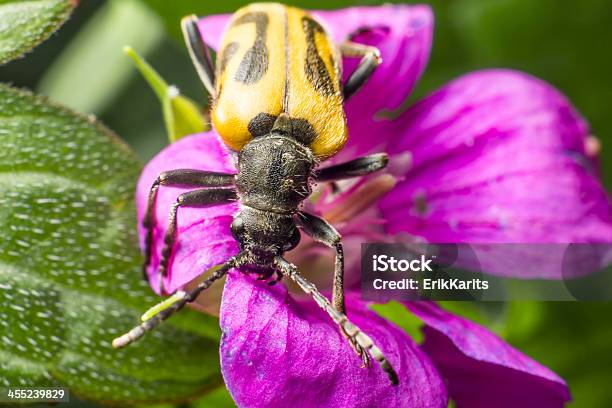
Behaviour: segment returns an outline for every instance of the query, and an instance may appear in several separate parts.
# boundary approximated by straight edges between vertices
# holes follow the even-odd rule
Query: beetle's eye
[[[294,229],[293,233],[289,240],[285,243],[284,248],[285,251],[288,251],[294,248],[299,244],[301,237],[301,235],[298,229],[296,229],[298,228]]]
[[[243,219],[238,217],[233,220],[231,227],[232,234],[234,238],[235,239],[240,242],[243,235],[245,229]]]

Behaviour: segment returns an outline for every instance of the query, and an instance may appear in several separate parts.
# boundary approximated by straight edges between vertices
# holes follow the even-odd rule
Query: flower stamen
[[[384,174],[366,182],[361,186],[349,197],[323,214],[324,218],[331,223],[342,223],[355,217],[378,201],[378,199],[394,188],[397,182],[397,178],[389,174]]]

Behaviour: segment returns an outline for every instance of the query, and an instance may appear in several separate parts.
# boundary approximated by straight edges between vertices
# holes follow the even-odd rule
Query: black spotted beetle
[[[348,320],[345,309],[343,282],[344,265],[341,235],[321,217],[301,211],[301,203],[311,194],[311,183],[333,181],[366,175],[384,168],[388,162],[386,154],[374,154],[344,163],[322,168],[317,166],[343,148],[348,136],[343,103],[369,79],[381,60],[378,48],[349,42],[336,46],[316,19],[304,10],[275,3],[257,3],[239,9],[233,16],[225,33],[214,65],[197,25],[197,17],[189,16],[182,20],[183,31],[190,55],[201,79],[213,99],[211,118],[215,129],[229,148],[237,152],[238,174],[225,174],[189,169],[170,170],[160,174],[152,186],[143,223],[147,231],[145,246],[145,269],[151,259],[152,231],[157,191],[161,186],[179,186],[196,188],[179,196],[170,211],[170,222],[165,237],[160,264],[160,273],[165,274],[177,235],[177,211],[182,207],[214,206],[237,200],[241,203],[230,228],[240,247],[240,252],[217,267],[210,276],[189,292],[179,291],[148,313],[143,323],[112,342],[115,348],[123,347],[138,339],[197,297],[201,292],[233,268],[268,279],[287,277],[296,283],[328,313],[367,366],[371,356],[379,363],[393,384],[398,384],[397,374],[381,351],[366,334]],[[331,302],[290,263],[283,257],[284,253],[296,247],[300,240],[300,229],[317,241],[336,250],[336,259]],[[341,80],[341,56],[361,57],[360,63],[344,84]]]

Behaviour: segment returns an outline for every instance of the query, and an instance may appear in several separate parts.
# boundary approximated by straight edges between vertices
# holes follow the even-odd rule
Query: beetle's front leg
[[[147,277],[146,271],[151,259],[151,255],[153,235],[153,228],[156,223],[155,216],[155,205],[159,186],[183,187],[187,188],[192,187],[220,187],[233,185],[235,177],[233,174],[222,173],[190,169],[177,169],[168,171],[162,172],[153,183],[150,190],[146,211],[143,219],[142,224],[145,229],[145,235],[144,252],[145,260],[143,266],[143,274],[146,281]]]
[[[161,289],[163,292],[163,279],[166,275],[167,271],[168,263],[171,257],[173,248],[177,238],[177,215],[179,207],[196,207],[200,208],[230,203],[237,200],[237,196],[236,191],[232,188],[213,188],[209,189],[201,189],[188,192],[179,195],[176,201],[171,208],[169,216],[169,224],[164,239],[164,246],[161,253],[161,257],[159,265],[159,271],[161,275],[160,282]]]
[[[297,225],[300,226],[305,233],[316,241],[325,245],[335,250],[336,252],[333,286],[332,301],[335,309],[342,313],[346,313],[343,285],[344,283],[344,257],[342,244],[340,235],[333,226],[323,219],[312,214],[301,212],[295,217]]]
[[[344,294],[344,253],[340,234],[336,230],[333,226],[323,219],[312,214],[301,212],[296,215],[296,224],[302,228],[304,232],[316,241],[336,250],[332,295],[332,304],[335,310],[342,314],[346,314],[346,310]],[[369,365],[369,359],[368,355],[359,344],[343,332],[344,335],[349,339],[354,350],[363,360],[364,365]]]
[[[281,257],[275,257],[275,266],[286,276],[294,282],[306,293],[311,295],[315,301],[332,319],[340,328],[342,333],[347,337],[354,349],[359,350],[363,362],[369,362],[369,357],[367,352],[378,362],[387,375],[393,385],[399,384],[399,380],[396,372],[381,350],[366,333],[362,332],[358,327],[349,321],[345,313],[340,312],[334,308],[326,297],[321,294],[315,286],[300,274],[296,267]]]

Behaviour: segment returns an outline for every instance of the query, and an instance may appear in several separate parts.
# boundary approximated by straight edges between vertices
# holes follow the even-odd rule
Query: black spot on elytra
[[[218,64],[218,75],[221,75],[226,69],[228,64],[231,59],[236,53],[240,45],[236,42],[232,42],[227,44],[225,48],[221,51]]]
[[[291,118],[292,130],[292,134],[295,139],[299,142],[305,145],[309,146],[316,137],[316,133],[313,127],[307,120],[303,119]]]
[[[235,74],[234,79],[248,85],[253,84],[260,80],[267,71],[269,62],[269,53],[266,44],[266,35],[269,22],[269,18],[267,14],[263,12],[251,12],[243,15],[232,23],[232,27],[243,24],[254,23],[256,28],[255,39],[252,47],[247,50]]]
[[[253,137],[257,137],[262,136],[270,132],[276,120],[277,116],[267,113],[260,113],[251,120],[248,125],[248,129],[250,133]]]
[[[302,26],[306,36],[307,50],[307,55],[304,68],[306,75],[314,88],[324,96],[331,96],[335,94],[334,85],[329,72],[325,63],[319,54],[316,44],[315,37],[316,33],[324,34],[324,28],[316,21],[309,17],[302,17]]]
[[[298,118],[290,118],[291,130],[289,136],[290,136],[300,143],[307,146],[313,142],[317,134],[313,126],[307,120]],[[260,137],[270,133],[275,123],[277,116],[267,113],[262,112],[257,115],[249,122],[248,127],[249,133],[254,137]]]

